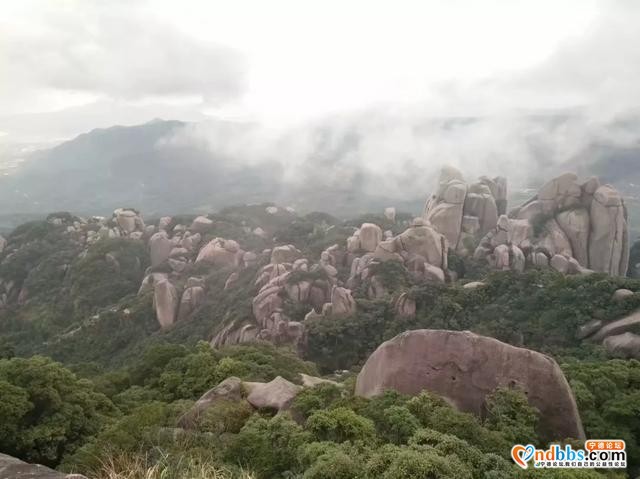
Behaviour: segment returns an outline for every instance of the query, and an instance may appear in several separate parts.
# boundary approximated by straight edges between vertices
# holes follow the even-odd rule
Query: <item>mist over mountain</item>
[[[594,123],[578,112],[497,117],[431,118],[412,113],[393,114],[370,111],[318,121],[287,129],[269,130],[258,124],[225,121],[189,122],[155,120],[139,125],[95,129],[52,148],[29,153],[0,179],[0,210],[5,228],[15,223],[10,216],[21,219],[47,211],[71,210],[86,214],[106,214],[125,204],[139,208],[150,214],[205,213],[231,205],[271,201],[292,206],[301,211],[323,210],[340,217],[378,210],[390,205],[414,214],[421,211],[425,197],[434,190],[438,169],[446,163],[463,169],[471,179],[487,172],[508,176],[511,196],[526,196],[524,190],[538,186],[550,175],[575,170],[581,177],[596,175],[617,187],[627,196],[626,201],[634,211],[640,182],[640,118],[631,115],[606,123]]]

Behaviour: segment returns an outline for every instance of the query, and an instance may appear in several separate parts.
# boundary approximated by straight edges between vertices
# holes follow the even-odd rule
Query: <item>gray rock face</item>
[[[7,244],[7,240],[3,237],[0,234],[0,254],[3,252]]]
[[[228,240],[221,238],[215,238],[203,247],[199,252],[196,259],[196,263],[203,261],[207,262],[215,266],[222,267],[238,267],[243,255],[243,252],[236,241],[232,240]]]
[[[375,251],[377,246],[382,240],[382,232],[381,228],[377,225],[370,223],[364,223],[360,228],[359,241],[360,239],[360,248],[365,251],[371,252]]]
[[[301,252],[293,245],[286,245],[284,246],[278,246],[273,249],[271,253],[271,263],[273,264],[292,263],[296,260],[301,257]]]
[[[62,473],[38,464],[30,464],[8,455],[0,453],[0,479],[88,479],[84,476],[79,474],[68,474]]]
[[[619,302],[623,301],[623,300],[634,295],[634,292],[628,289],[619,289],[614,292],[614,293],[612,297],[613,300]]]
[[[485,397],[498,387],[519,386],[524,390],[530,403],[541,411],[540,433],[547,439],[577,438],[584,439],[584,432],[572,392],[560,368],[553,359],[538,352],[512,346],[491,338],[467,332],[436,330],[417,330],[403,333],[384,343],[370,356],[358,376],[355,391],[357,395],[369,398],[382,394],[385,390],[392,389],[405,394],[416,395],[425,389],[443,397],[460,410],[480,415],[484,407]]]
[[[608,337],[602,342],[609,355],[613,357],[627,359],[640,359],[640,336],[629,332],[622,334]]]
[[[180,303],[178,313],[178,321],[182,321],[188,319],[197,308],[204,302],[205,296],[205,289],[201,286],[194,286],[186,288],[183,294]]]
[[[156,316],[161,328],[165,329],[169,327],[175,322],[179,299],[177,290],[169,280],[165,278],[154,283],[154,305],[156,312]]]
[[[410,227],[394,239],[396,246],[396,252],[403,251],[410,255],[414,254],[425,258],[428,263],[442,269],[446,269],[448,248],[444,236],[439,233],[433,228],[419,221],[415,221]]]
[[[261,409],[265,408],[280,411],[288,409],[293,400],[302,388],[279,376],[268,383],[254,383],[248,382],[244,383],[249,392],[247,400],[250,404],[256,408]]]
[[[331,311],[333,315],[340,316],[346,316],[355,313],[356,307],[355,301],[351,294],[351,291],[345,288],[334,286],[331,292]]]
[[[591,203],[591,232],[589,238],[590,249],[589,254],[589,267],[596,271],[606,272],[612,275],[625,275],[627,270],[629,246],[626,209],[619,193],[608,185],[603,185],[596,190]]]
[[[195,233],[200,233],[202,234],[210,231],[213,225],[213,221],[205,216],[197,216],[194,220],[189,228],[189,230]]]
[[[441,172],[437,191],[430,197],[425,206],[423,216],[425,220],[447,239],[449,246],[458,254],[464,256],[471,255],[481,237],[495,227],[499,214],[506,205],[506,180],[502,178],[490,179],[484,176],[476,183],[470,184],[466,183],[461,172],[451,167],[444,167]],[[500,209],[498,205],[499,200],[501,204]]]
[[[149,240],[150,257],[152,266],[156,266],[167,260],[170,256],[173,246],[165,231],[159,231],[151,236]]]
[[[575,174],[565,174],[546,183],[534,197],[509,213],[509,217],[500,217],[496,228],[484,236],[474,254],[477,259],[486,258],[491,263],[494,249],[501,244],[518,246],[524,253],[527,263],[536,266],[545,266],[556,254],[565,257],[569,265],[558,270],[571,274],[586,274],[596,271],[614,275],[626,275],[629,253],[628,228],[626,210],[620,194],[609,185],[601,186],[595,177],[580,185]],[[562,260],[556,259],[552,264],[557,267]]]
[[[578,328],[577,337],[578,339],[582,339],[586,338],[590,336],[599,330],[602,326],[602,320],[593,320]]]
[[[640,327],[640,311],[635,311],[627,316],[618,320],[609,323],[602,327],[598,332],[593,335],[592,339],[597,342],[604,340],[606,337],[616,335],[635,330],[636,328]]]
[[[589,212],[584,208],[578,208],[574,210],[568,210],[558,213],[556,219],[559,227],[566,235],[570,244],[573,256],[581,265],[589,266],[589,251],[588,251],[590,227],[590,219]]]
[[[196,401],[192,408],[183,415],[178,421],[178,426],[186,429],[190,429],[195,427],[201,415],[210,407],[218,401],[229,401],[236,402],[242,399],[244,392],[243,382],[238,377],[229,377],[207,392]]]

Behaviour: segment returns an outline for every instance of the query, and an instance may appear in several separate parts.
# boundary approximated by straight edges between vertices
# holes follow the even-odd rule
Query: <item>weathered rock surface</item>
[[[632,331],[640,327],[640,311],[635,311],[627,316],[609,323],[604,326],[596,333],[592,337],[593,341],[599,342],[610,336],[622,334],[626,332]]]
[[[148,243],[149,244],[151,265],[156,266],[164,262],[170,257],[173,246],[165,231],[159,231],[151,236]]]
[[[182,416],[178,419],[178,426],[187,429],[194,428],[197,424],[198,420],[205,411],[216,402],[221,401],[225,401],[238,402],[243,398],[244,392],[243,382],[237,377],[229,377],[201,396],[191,408]]]
[[[506,205],[506,179],[500,178],[490,179],[484,176],[476,183],[470,184],[466,183],[461,172],[451,167],[446,167],[441,170],[438,189],[428,200],[425,206],[423,216],[437,231],[445,236],[450,247],[463,257],[472,254],[480,238],[495,227],[499,213]],[[497,207],[500,200],[501,208]]]
[[[189,229],[191,231],[195,233],[205,233],[211,230],[213,226],[213,221],[205,216],[197,216],[193,221]]]
[[[625,300],[625,299],[634,295],[634,292],[628,289],[619,289],[614,292],[614,293],[612,297],[613,300],[619,302]]]
[[[162,278],[155,282],[154,287],[154,305],[156,312],[156,316],[161,328],[165,329],[169,327],[175,322],[179,299],[178,293],[174,285],[167,278]]]
[[[286,245],[284,246],[279,246],[272,249],[271,256],[271,263],[273,264],[292,263],[296,260],[301,257],[301,252],[293,245]]]
[[[605,338],[603,344],[608,354],[613,357],[627,359],[640,359],[640,336],[630,332],[626,332],[626,333]]]
[[[0,479],[88,479],[84,476],[79,474],[68,474],[62,473],[38,464],[30,464],[8,455],[0,453]]]
[[[599,330],[602,326],[602,320],[592,320],[582,326],[580,326],[576,335],[578,339],[582,339],[586,338],[590,336]]]
[[[246,400],[254,407],[260,409],[264,408],[279,411],[288,409],[291,403],[298,393],[302,388],[279,376],[268,383],[256,383],[248,382],[244,383],[249,392]]]
[[[196,259],[196,263],[203,261],[205,261],[215,266],[224,267],[238,267],[244,253],[240,248],[237,242],[233,240],[228,240],[221,238],[215,238],[203,247],[198,254]]]
[[[495,263],[495,249],[500,245],[514,245],[521,249],[528,265],[541,266],[551,265],[560,272],[571,274],[586,274],[596,271],[614,275],[622,275],[626,273],[629,254],[628,226],[626,209],[621,195],[609,185],[601,185],[595,177],[582,184],[578,183],[576,175],[568,173],[551,180],[544,185],[535,196],[509,213],[509,217],[501,216],[496,227],[483,237],[474,254],[477,259],[485,258],[491,263]]]
[[[572,392],[557,363],[551,358],[540,353],[506,344],[492,338],[480,336],[467,331],[417,330],[403,333],[384,343],[370,356],[357,378],[355,393],[359,396],[370,397],[382,394],[386,389],[393,389],[405,394],[415,395],[426,389],[444,398],[460,410],[482,415],[486,396],[499,387],[518,386],[524,390],[530,403],[541,411],[540,433],[547,439],[560,439],[570,437],[584,439],[584,432]]]
[[[612,275],[623,275],[627,273],[629,245],[626,208],[620,194],[609,185],[605,185],[598,188],[594,194],[591,204],[591,231],[589,239],[590,248],[589,253],[589,267],[597,271],[607,272]]]

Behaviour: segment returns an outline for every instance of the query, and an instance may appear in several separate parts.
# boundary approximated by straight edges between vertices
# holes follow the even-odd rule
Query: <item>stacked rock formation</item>
[[[478,182],[471,184],[466,183],[461,172],[451,167],[444,167],[441,172],[437,191],[430,197],[426,203],[423,216],[428,223],[446,237],[450,247],[460,255],[464,256],[472,254],[479,239],[496,226],[498,215],[506,208],[506,179],[502,177],[491,179],[483,176]]]
[[[530,404],[540,411],[540,434],[548,440],[569,438],[584,439],[584,432],[572,392],[558,364],[551,358],[540,353],[506,344],[492,338],[477,335],[467,331],[417,330],[403,333],[384,343],[369,357],[357,378],[355,394],[368,398],[382,394],[386,390],[395,390],[403,394],[416,395],[426,390],[442,397],[455,407],[463,411],[481,415],[485,404],[485,397],[499,387],[519,387],[524,391]]]
[[[267,383],[241,381],[238,377],[229,377],[201,396],[191,409],[178,419],[178,426],[187,429],[196,428],[200,419],[208,410],[220,403],[230,402],[235,403],[244,403],[250,408],[280,412],[288,410],[296,396],[305,388],[311,388],[317,385],[326,383],[340,386],[336,382],[300,373],[301,387],[279,376]]]
[[[631,358],[640,359],[640,334],[637,333],[640,329],[640,310],[636,310],[628,315],[605,324],[602,320],[595,319],[580,327],[577,333],[577,338],[602,344],[610,357],[627,359]],[[624,302],[630,299],[637,298],[636,293],[627,289],[620,289],[615,291],[611,299],[614,302]]]
[[[598,178],[591,178],[583,183],[578,183],[576,174],[566,173],[546,183],[533,198],[511,211],[508,216],[501,216],[495,228],[484,236],[474,254],[478,258],[486,258],[496,269],[524,269],[523,256],[526,263],[537,266],[550,266],[564,273],[586,273],[590,270],[615,275],[626,275],[629,256],[629,237],[626,208],[620,193],[608,185],[600,185]]]
[[[365,224],[347,241],[348,261],[350,268],[350,276],[346,286],[353,289],[365,281],[370,282],[370,297],[380,297],[386,294],[382,286],[371,273],[371,265],[388,261],[394,261],[402,263],[405,267],[416,279],[441,282],[445,281],[447,269],[448,243],[445,237],[421,218],[415,218],[411,224],[403,233],[382,241],[381,229],[377,226],[379,234],[374,235],[367,233],[371,241],[365,241],[366,249],[362,247],[363,230],[372,230],[375,225]],[[360,245],[360,250],[356,249],[353,245]]]
[[[337,270],[330,262],[336,261],[337,247],[332,247],[322,253],[320,261],[316,264],[312,264],[292,245],[284,245],[273,248],[270,263],[261,268],[256,275],[255,285],[259,288],[258,293],[253,299],[252,306],[254,321],[241,324],[228,325],[217,333],[212,340],[212,345],[217,346],[247,342],[258,339],[271,341],[277,344],[290,344],[299,349],[304,347],[306,338],[304,324],[297,321],[291,321],[283,311],[285,301],[306,305],[312,308],[308,316],[313,315],[335,316],[352,314],[355,310],[355,302],[349,290],[338,286]]]

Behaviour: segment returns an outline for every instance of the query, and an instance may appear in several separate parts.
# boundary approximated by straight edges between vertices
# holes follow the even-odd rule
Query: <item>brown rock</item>
[[[584,439],[584,432],[572,392],[557,363],[549,357],[537,352],[508,345],[492,338],[480,336],[467,331],[417,330],[403,333],[384,343],[370,356],[357,378],[355,393],[368,398],[382,394],[385,390],[392,389],[404,394],[416,395],[425,389],[443,397],[460,410],[481,415],[485,404],[485,397],[499,387],[520,386],[527,395],[529,402],[541,412],[540,434],[547,440],[569,438]]]

